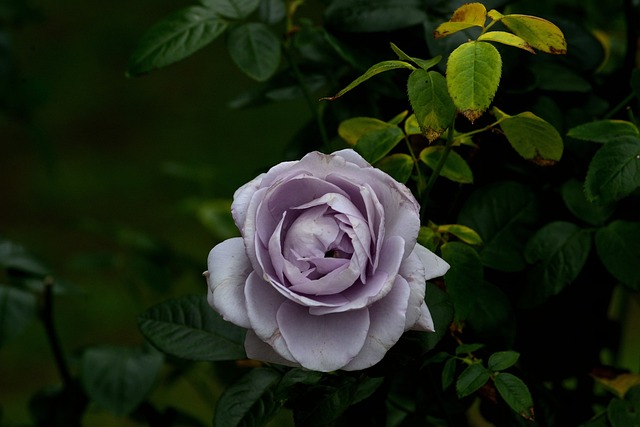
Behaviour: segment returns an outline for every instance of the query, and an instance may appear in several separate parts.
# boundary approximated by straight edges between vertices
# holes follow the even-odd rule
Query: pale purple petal
[[[331,154],[344,158],[347,161],[351,163],[355,164],[363,168],[368,167],[372,167],[362,156],[352,149],[344,149],[342,150],[336,151]]]
[[[414,250],[419,257],[422,263],[425,267],[426,274],[425,276],[425,280],[429,280],[436,277],[441,277],[448,271],[450,267],[448,263],[420,244],[416,244]]]
[[[426,303],[423,302],[420,308],[420,315],[416,323],[411,328],[411,330],[414,330],[426,332],[435,332],[435,326],[431,315]]]
[[[249,329],[246,334],[244,344],[245,350],[248,358],[265,362],[278,364],[295,367],[300,367],[300,364],[290,360],[286,359],[279,354],[271,347],[259,338],[253,331]]]
[[[277,315],[278,324],[289,349],[296,360],[304,367],[308,369],[325,372],[333,371],[341,368],[351,361],[361,350],[366,338],[370,322],[368,308],[341,313],[318,316],[309,315],[308,309],[292,302],[288,301],[281,305]]]
[[[353,360],[341,369],[348,370],[358,370],[367,368],[379,362],[390,348],[399,340],[405,330],[405,315],[407,308],[410,290],[406,281],[401,276],[397,276],[391,292],[369,307],[371,322],[365,343],[360,352]]]
[[[249,205],[254,194],[260,187],[264,174],[262,174],[237,189],[234,194],[231,210],[234,221],[242,233],[245,226],[246,217],[249,211]]]
[[[246,255],[242,237],[238,237],[225,240],[214,247],[210,252],[208,258],[208,274],[207,278],[208,288],[208,303],[222,315],[224,319],[242,327],[249,328],[250,324],[247,312],[244,294],[245,282],[252,270],[250,262]]]

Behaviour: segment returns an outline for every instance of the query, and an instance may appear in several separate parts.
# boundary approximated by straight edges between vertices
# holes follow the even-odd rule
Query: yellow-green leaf
[[[500,20],[508,28],[516,35],[522,38],[533,47],[544,52],[554,54],[567,54],[567,46],[566,41],[562,32],[555,24],[545,19],[533,16],[517,14],[511,14],[509,15],[503,15]]]
[[[408,80],[408,96],[419,126],[423,133],[429,141],[435,141],[449,127],[453,124],[456,112],[456,108],[452,101],[448,92],[445,78],[440,73],[433,71],[429,72],[419,69],[412,72]]]
[[[493,110],[498,120],[501,120],[499,125],[512,147],[525,159],[532,160],[537,163],[543,165],[553,164],[561,158],[563,151],[563,142],[562,138],[556,129],[549,123],[530,112],[523,112],[511,117],[494,106]]]
[[[374,165],[388,174],[401,183],[406,183],[411,176],[414,166],[414,161],[412,157],[403,153],[395,153],[382,158]]]
[[[462,241],[468,244],[474,245],[478,245],[482,244],[482,240],[478,233],[471,228],[460,224],[447,224],[445,225],[439,225],[436,230],[439,233],[446,233],[454,235]]]
[[[499,85],[502,67],[502,59],[497,49],[491,43],[471,41],[458,46],[450,55],[447,64],[446,75],[447,87],[457,109],[472,122],[479,117],[491,104]]]
[[[490,31],[479,36],[477,40],[480,41],[489,41],[498,42],[507,45],[519,48],[530,52],[535,54],[534,49],[524,40],[522,38],[510,33],[502,31]]]
[[[362,136],[369,133],[395,126],[374,118],[366,117],[355,117],[341,122],[338,128],[338,135],[350,145],[355,145]]]
[[[459,154],[454,151],[450,151],[440,172],[440,175],[455,182],[462,183],[473,183],[473,175],[471,170],[466,161]],[[432,169],[435,169],[441,158],[444,154],[445,147],[441,146],[431,146],[422,150],[419,156],[420,160]]]
[[[421,68],[426,71],[436,65],[441,61],[442,57],[443,56],[439,55],[431,59],[427,60],[409,56],[393,43],[390,43],[392,50],[397,54],[398,58],[405,61],[412,62]]]
[[[450,20],[438,26],[434,33],[434,38],[441,38],[462,30],[473,27],[479,27],[483,28],[486,21],[486,14],[487,14],[485,6],[480,3],[469,3],[461,6],[455,10]]]
[[[407,135],[421,135],[422,133],[421,129],[420,128],[415,114],[411,114],[406,120],[404,126],[404,130]]]
[[[615,139],[628,136],[635,137],[640,136],[638,129],[632,122],[621,120],[600,120],[587,123],[574,127],[568,131],[567,136],[578,139],[583,140],[601,143],[606,143]]]

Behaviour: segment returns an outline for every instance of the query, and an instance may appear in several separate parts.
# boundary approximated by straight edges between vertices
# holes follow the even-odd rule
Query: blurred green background
[[[100,2],[45,0],[31,3],[19,0],[0,0],[0,71],[3,77],[0,124],[2,154],[0,158],[0,236],[25,246],[51,268],[56,278],[68,279],[80,292],[56,297],[54,315],[63,347],[72,364],[84,346],[99,344],[137,344],[143,341],[136,327],[136,316],[155,303],[174,296],[207,291],[200,275],[206,268],[207,251],[220,239],[199,222],[192,206],[204,200],[230,199],[235,189],[268,166],[282,160],[287,142],[310,116],[302,101],[289,101],[247,110],[233,110],[227,107],[229,100],[256,85],[234,67],[221,39],[186,60],[147,76],[131,79],[125,76],[129,55],[145,30],[168,14],[191,3],[177,0],[145,0]],[[16,425],[28,420],[28,399],[34,392],[59,381],[43,329],[34,321],[23,333],[0,348],[0,401],[3,425]],[[214,396],[196,392],[197,386],[177,383],[153,398],[183,407],[209,424]],[[162,257],[156,264],[132,257],[130,249],[169,249],[193,264],[193,270],[172,275],[180,280],[166,282]],[[91,411],[86,425],[129,425],[97,408]],[[156,275],[161,283],[143,283]]]

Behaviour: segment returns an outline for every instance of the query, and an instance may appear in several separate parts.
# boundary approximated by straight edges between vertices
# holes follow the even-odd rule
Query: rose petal
[[[245,295],[250,326],[259,338],[270,346],[279,354],[286,359],[291,360],[296,360],[291,354],[282,336],[276,320],[276,315],[279,307],[287,300],[279,293],[267,282],[259,278],[255,272],[252,272],[247,279],[245,287]]]
[[[431,315],[426,303],[423,302],[420,308],[420,314],[418,319],[415,323],[410,329],[413,330],[427,332],[435,332],[435,326]]]
[[[265,362],[280,364],[286,366],[299,367],[300,365],[294,361],[287,360],[279,354],[271,347],[259,338],[252,330],[248,330],[245,337],[244,346],[248,358]]]
[[[250,202],[254,194],[260,187],[260,185],[265,174],[261,174],[236,190],[233,197],[233,201],[231,209],[234,221],[242,233],[247,215]]]
[[[308,309],[292,302],[288,301],[280,306],[277,315],[277,321],[285,341],[295,359],[304,367],[308,369],[325,372],[333,371],[341,368],[351,361],[361,350],[366,338],[370,322],[368,310],[364,309],[322,316],[314,316],[309,314]]]
[[[341,369],[348,370],[358,370],[367,368],[379,362],[390,348],[399,340],[405,330],[405,319],[410,291],[407,282],[400,276],[396,276],[392,289],[386,296],[369,307],[371,322],[366,340],[359,354],[348,364]]]
[[[336,151],[331,154],[342,157],[349,162],[357,165],[364,168],[367,167],[372,167],[362,156],[352,149],[345,149]]]
[[[424,280],[429,280],[436,277],[441,277],[449,270],[450,266],[448,263],[420,244],[416,244],[414,250],[419,257],[422,263],[425,267],[426,275]]]
[[[249,328],[250,324],[247,313],[244,292],[245,282],[252,270],[250,262],[246,255],[242,237],[238,237],[225,240],[214,247],[210,252],[208,258],[208,274],[207,278],[208,288],[208,303],[222,315],[224,319],[242,327]]]

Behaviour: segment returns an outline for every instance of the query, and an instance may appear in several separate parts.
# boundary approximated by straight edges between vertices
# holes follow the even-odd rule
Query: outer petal
[[[222,315],[224,319],[242,327],[249,328],[250,324],[247,312],[244,291],[245,282],[251,271],[251,265],[246,255],[243,241],[241,237],[236,237],[224,241],[215,246],[210,252],[208,258],[208,273],[207,277],[208,289],[208,303]]]
[[[342,368],[352,360],[361,350],[366,338],[370,323],[368,308],[348,312],[316,316],[310,315],[307,308],[287,300],[278,310],[277,319],[280,329],[289,349],[296,360],[305,368],[318,371],[328,372]]]
[[[405,317],[410,291],[409,286],[404,278],[396,275],[396,280],[392,289],[386,297],[378,301],[369,308],[371,323],[365,343],[361,351],[350,363],[343,367],[344,370],[358,370],[367,368],[379,362],[390,348],[397,342],[405,330]]]
[[[300,364],[297,363],[284,358],[279,354],[270,346],[260,339],[252,330],[248,330],[246,334],[244,346],[248,358],[261,361],[296,367],[300,367]]]
[[[345,149],[336,151],[331,154],[344,158],[347,161],[355,164],[361,167],[372,167],[361,155],[352,149]]]
[[[442,259],[426,248],[419,244],[416,244],[414,250],[421,260],[425,268],[426,273],[425,280],[429,280],[433,278],[442,276],[449,270],[450,266],[447,262]]]
[[[248,277],[245,288],[245,295],[247,303],[247,309],[251,327],[259,339],[263,341],[274,349],[279,354],[286,359],[294,361],[296,360],[291,354],[279,328],[276,319],[277,311],[286,299],[267,282],[263,280],[253,271]]]
[[[232,215],[237,226],[242,233],[246,218],[250,201],[254,194],[260,187],[264,174],[261,174],[236,190],[233,197],[232,210]]]
[[[416,323],[410,329],[420,331],[427,332],[435,332],[435,326],[431,315],[426,303],[423,302],[420,308],[420,315]]]

